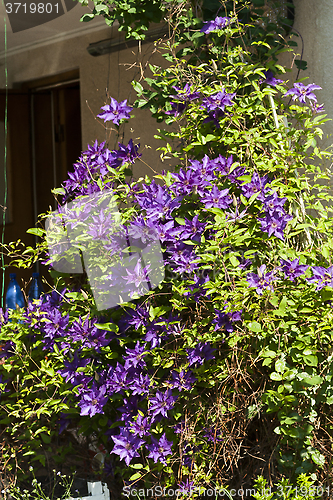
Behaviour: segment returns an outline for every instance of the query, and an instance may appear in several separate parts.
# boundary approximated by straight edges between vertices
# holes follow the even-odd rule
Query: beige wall
[[[322,90],[316,90],[319,105],[324,103],[325,111],[329,118],[333,118],[333,27],[333,0],[293,0],[295,7],[295,19],[294,26],[300,33],[304,42],[304,50],[303,59],[307,62],[308,70],[300,72],[300,78],[309,77],[304,83],[305,85],[314,83],[322,87]],[[321,145],[327,147],[333,143],[333,122],[329,121],[323,126],[325,134]],[[302,44],[300,38],[295,38],[298,44],[297,52],[301,54]],[[291,85],[296,77],[296,70],[289,77]]]
[[[101,107],[107,102],[106,87],[108,87],[109,95],[119,100],[128,99],[131,103],[136,97],[131,85],[131,81],[139,77],[140,71],[136,64],[140,62],[144,65],[147,61],[165,64],[164,59],[156,53],[152,55],[154,44],[143,44],[141,55],[136,47],[130,49],[114,50],[111,54],[95,57],[91,56],[86,49],[89,44],[103,39],[119,37],[116,28],[104,28],[63,41],[23,51],[7,57],[9,89],[16,83],[64,72],[79,67],[80,75],[82,129],[82,148],[86,149],[88,143],[92,143],[96,138],[101,141],[109,138],[109,147],[114,148],[117,141],[116,132],[112,132],[110,137],[101,120],[95,118]],[[309,77],[305,83],[316,83],[324,89],[317,92],[318,101],[325,104],[325,110],[329,118],[333,116],[333,92],[331,88],[333,79],[333,0],[294,0],[295,10],[295,21],[294,26],[300,33],[304,41],[304,51],[303,58],[308,62],[308,70],[300,72],[300,77]],[[136,117],[123,127],[125,132],[124,143],[131,137],[141,143],[141,149],[146,145],[152,148],[145,151],[142,159],[155,170],[168,169],[170,162],[162,163],[159,158],[160,153],[155,149],[164,144],[153,137],[158,125],[150,116],[149,111],[134,110]],[[327,146],[333,143],[333,138],[328,136],[333,133],[333,121],[324,125],[325,138],[322,145]],[[150,169],[140,162],[135,165],[135,177],[151,173]],[[293,61],[293,53],[283,55],[282,62],[291,68]],[[295,65],[293,71],[284,76],[292,85],[296,77]],[[0,89],[5,87],[4,71],[0,71]],[[301,38],[296,38],[298,45],[297,52],[301,52],[302,47]],[[108,126],[113,125],[109,121]]]
[[[90,43],[96,42],[110,37],[112,33],[118,38],[117,29],[103,28],[102,30],[75,37],[59,42],[23,51],[7,57],[8,73],[8,87],[12,89],[15,84],[53,75],[78,68],[80,72],[81,111],[82,121],[82,145],[83,151],[98,138],[99,141],[108,140],[110,149],[116,147],[117,141],[116,131],[106,131],[105,126],[111,127],[112,122],[107,122],[104,127],[104,121],[96,118],[102,105],[110,102],[106,96],[106,87],[110,96],[120,101],[126,99],[132,102],[136,99],[136,94],[131,85],[131,81],[140,78],[139,62],[144,66],[146,62],[166,64],[164,59],[155,51],[153,44],[142,44],[140,54],[138,46],[119,50],[115,48],[112,53],[95,57],[89,54],[86,49]],[[170,166],[167,162],[162,163],[159,157],[161,152],[156,152],[156,148],[164,144],[153,138],[157,128],[157,122],[151,118],[149,110],[134,110],[135,118],[123,126],[124,137],[120,136],[119,141],[126,143],[132,137],[135,142],[140,142],[140,151],[146,145],[152,147],[144,151],[142,159],[155,170],[159,171]],[[134,167],[134,178],[153,173],[151,169],[141,162],[137,162]],[[0,89],[5,87],[4,74],[3,70],[1,74]]]

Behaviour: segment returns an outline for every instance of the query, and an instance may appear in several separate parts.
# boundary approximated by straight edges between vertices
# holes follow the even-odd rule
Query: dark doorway
[[[7,170],[6,174],[7,196],[6,221],[4,231],[4,242],[8,243],[20,239],[26,245],[33,245],[37,238],[25,232],[36,225],[38,215],[56,208],[56,202],[51,190],[61,185],[81,153],[81,125],[79,72],[75,70],[64,74],[20,84],[13,90],[0,90],[0,121],[5,122],[5,114],[7,113],[8,132],[7,137]],[[5,289],[11,272],[16,272],[19,284],[23,286],[29,281],[33,270],[8,269],[5,274]],[[38,271],[50,282],[45,266],[35,266],[34,271]],[[0,229],[3,230],[3,208],[0,206]],[[0,175],[4,179],[3,166]],[[1,197],[0,204],[4,204]]]
[[[33,135],[32,139],[33,163],[36,198],[35,215],[46,212],[47,210],[56,208],[56,203],[51,191],[55,187],[59,187],[66,178],[73,165],[80,155],[81,151],[81,124],[80,101],[80,87],[78,74],[76,78],[72,78],[68,81],[63,81],[41,85],[40,82],[29,82],[31,94],[31,106]]]

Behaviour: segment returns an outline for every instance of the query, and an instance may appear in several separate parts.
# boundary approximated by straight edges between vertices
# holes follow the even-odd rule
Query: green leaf
[[[140,472],[136,472],[136,473],[132,475],[129,479],[131,481],[133,481],[141,478],[141,474]]]
[[[119,328],[118,325],[116,325],[112,323],[103,323],[101,324],[97,323],[93,325],[98,329],[105,330],[105,331],[118,332]]]
[[[229,257],[229,260],[234,267],[239,267],[240,263],[238,259],[235,255],[231,254]]]
[[[94,19],[95,15],[96,14],[91,13],[87,13],[83,15],[80,19],[81,22],[87,22],[93,19]]]
[[[96,5],[95,3],[95,9],[98,14],[101,14],[103,11],[106,15],[107,14],[109,10],[107,5],[101,4]]]
[[[32,234],[37,236],[41,237],[45,234],[45,230],[38,228],[31,228],[27,230],[26,233]]]
[[[135,469],[141,469],[143,468],[143,464],[139,463],[135,463],[137,464],[130,464],[130,468]]]
[[[275,351],[271,350],[266,350],[261,353],[261,357],[267,358],[266,357],[274,358],[278,355],[277,354]]]
[[[306,377],[302,379],[302,381],[309,385],[319,385],[323,382],[323,378],[319,376],[313,376],[311,377]]]
[[[308,356],[303,356],[303,359],[306,365],[307,364],[309,366],[317,366],[318,364],[318,360],[317,356],[313,355],[306,355]]]
[[[65,195],[66,192],[64,188],[55,188],[50,191],[54,194]]]
[[[282,379],[282,375],[280,373],[272,372],[270,375],[271,380],[277,381],[281,381]]]
[[[132,85],[137,94],[140,96],[142,95],[144,88],[143,90],[143,86],[138,82],[135,81],[131,82]],[[146,104],[146,101],[145,102]]]
[[[311,458],[315,464],[316,464],[320,467],[322,467],[325,465],[326,459],[325,461],[325,456],[321,454],[318,450],[316,450],[312,452],[310,451]]]
[[[295,60],[295,64],[298,69],[303,70],[303,71],[307,69],[307,61],[301,60]]]
[[[286,312],[287,303],[287,299],[286,296],[282,296],[284,297],[282,298],[278,308],[277,310],[273,311],[273,314],[279,316],[285,316]]]
[[[248,324],[248,328],[252,331],[254,332],[258,332],[262,329],[260,324],[258,322],[254,321]]]
[[[49,444],[51,441],[51,437],[49,435],[42,433],[41,432],[40,436],[42,439],[44,443]]]
[[[285,370],[285,361],[282,359],[280,359],[275,362],[275,368],[276,372],[281,373],[283,373]]]

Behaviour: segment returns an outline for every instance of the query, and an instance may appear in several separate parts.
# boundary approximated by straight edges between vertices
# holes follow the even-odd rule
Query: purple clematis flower
[[[301,276],[305,273],[309,266],[307,265],[303,265],[299,264],[299,257],[297,260],[297,258],[293,260],[293,261],[281,259],[280,262],[282,267],[281,268],[284,274],[285,279],[289,279],[291,281],[295,281],[296,278]]]
[[[147,417],[142,416],[140,413],[138,413],[136,419],[131,422],[130,426],[135,432],[137,434],[141,437],[145,435],[149,434],[150,426]]]
[[[250,286],[251,287],[256,288],[258,295],[262,295],[264,290],[266,289],[274,291],[273,287],[272,282],[277,279],[274,275],[274,271],[265,274],[266,265],[264,264],[258,268],[258,274],[252,273],[247,274],[247,280]]]
[[[184,252],[179,255],[175,254],[169,261],[171,265],[174,272],[183,273],[189,273],[194,271],[198,269],[198,264],[192,261],[197,260],[197,255],[193,252],[187,251],[189,252]]]
[[[313,90],[319,89],[323,89],[321,87],[315,84],[311,84],[306,86],[302,83],[295,83],[293,88],[289,89],[285,94],[285,96],[291,95],[293,100],[299,99],[299,103],[300,102],[306,103],[305,99],[308,98],[309,100],[313,100],[316,104],[317,100],[316,96],[313,92]]]
[[[173,429],[175,434],[183,434],[186,430],[187,432],[188,428],[184,420],[180,421],[177,424],[173,425]]]
[[[310,106],[314,114],[320,113],[325,111],[324,106],[324,104],[322,104],[320,105],[312,101],[310,101]]]
[[[129,388],[131,391],[133,396],[134,395],[146,395],[149,393],[149,389],[152,384],[152,382],[148,375],[144,375],[141,373],[129,384]]]
[[[201,162],[197,160],[190,160],[188,168],[199,174],[202,180],[210,181],[214,179],[215,175],[214,170],[215,169],[215,165],[214,160],[212,160],[207,156],[209,155],[205,155],[202,160]]]
[[[226,26],[230,25],[231,21],[231,19],[227,17],[220,17],[218,16],[213,20],[205,22],[204,25],[200,31],[206,34],[210,33],[211,32],[224,29]]]
[[[127,99],[118,103],[115,98],[111,98],[111,103],[108,105],[106,105],[101,108],[105,113],[98,114],[97,117],[104,119],[104,122],[111,121],[116,125],[119,126],[121,119],[129,119],[129,114],[134,108],[127,106]]]
[[[74,356],[72,361],[70,361],[64,360],[64,364],[65,368],[58,371],[65,380],[65,382],[72,381],[73,377],[74,378],[78,368],[87,366],[91,360],[90,358],[86,359],[79,358],[78,355],[78,351],[75,351]]]
[[[131,297],[134,297],[136,293],[143,294],[148,291],[148,282],[149,278],[150,266],[149,265],[142,267],[142,263],[140,258],[139,258],[133,270],[125,269],[128,276],[122,276],[122,278],[126,283],[126,288]]]
[[[147,450],[150,452],[147,458],[153,458],[154,462],[156,463],[159,461],[167,466],[166,457],[167,456],[172,454],[171,448],[173,443],[166,439],[165,433],[164,432],[160,439],[158,440],[152,437],[152,445],[146,445]]]
[[[263,202],[265,209],[270,213],[278,212],[279,213],[284,214],[283,206],[288,198],[279,198],[276,191],[274,193],[266,197]]]
[[[187,106],[187,103],[185,102],[179,101],[181,102],[176,102],[172,101],[171,103],[170,101],[171,108],[170,110],[166,110],[165,113],[168,115],[172,115],[176,117],[182,115],[185,110]]]
[[[215,164],[214,165],[218,172],[222,174],[223,176],[227,176],[230,172],[231,167],[233,163],[233,158],[232,154],[231,156],[227,158],[222,156],[223,155],[219,155],[218,157],[211,161]]]
[[[208,441],[215,442],[219,442],[223,441],[222,435],[220,430],[219,430],[215,427],[211,426],[213,427],[205,428],[204,431],[205,431],[204,436],[207,440]]]
[[[60,413],[60,417],[58,421],[59,427],[59,435],[66,429],[71,422],[71,420],[70,416],[63,413]]]
[[[7,341],[3,344],[1,344],[0,351],[0,359],[4,358],[7,359],[15,354],[16,350],[16,344],[10,340],[8,341]]]
[[[44,345],[43,350],[48,349],[53,350],[55,340],[66,335],[68,323],[69,323],[69,315],[63,316],[59,310],[55,308],[55,309],[48,311],[48,313],[45,317],[45,322],[43,322],[41,326],[41,330],[44,335],[42,341]]]
[[[147,350],[146,345],[140,345],[139,341],[138,340],[134,349],[125,348],[126,352],[126,356],[124,356],[125,363],[124,367],[126,371],[130,367],[138,368],[137,367],[141,368],[145,367],[146,364],[143,358],[147,354]]]
[[[209,112],[214,111],[218,109],[224,111],[225,107],[233,105],[232,99],[235,97],[236,93],[232,93],[230,94],[226,93],[224,87],[222,90],[216,93],[209,96],[203,100],[201,107]]]
[[[158,239],[157,232],[155,228],[155,224],[151,220],[145,221],[141,213],[128,227],[128,234],[136,239],[141,239],[142,243],[146,244],[148,242],[155,241]]]
[[[216,128],[220,128],[220,126],[219,119],[225,117],[225,112],[218,108],[213,111],[211,111],[209,112],[207,117],[204,119],[203,123],[206,123],[213,122],[213,123]]]
[[[242,181],[238,178],[246,174],[246,172],[244,168],[240,167],[236,167],[232,172],[227,175],[227,177],[230,181],[231,183],[236,184],[239,186],[242,184]]]
[[[241,316],[242,310],[225,312],[227,307],[226,305],[223,310],[224,311],[219,311],[215,309],[216,318],[213,319],[213,323],[215,323],[215,331],[223,327],[224,327],[225,331],[229,333],[233,332],[234,326],[233,328],[233,323],[239,321],[241,321]]]
[[[146,304],[142,306],[138,305],[135,309],[129,309],[125,316],[120,319],[118,324],[120,333],[125,332],[131,325],[136,329],[138,329],[146,324],[149,320],[149,309]]]
[[[284,242],[284,234],[283,232],[286,227],[288,222],[294,218],[288,214],[283,215],[275,210],[275,212],[266,214],[266,217],[262,219],[258,218],[261,224],[261,230],[268,233],[269,237],[273,235],[280,239]]]
[[[136,159],[142,156],[142,154],[138,152],[139,150],[140,144],[134,145],[133,141],[134,140],[130,139],[127,146],[121,143],[118,143],[118,147],[119,149],[112,152],[116,155],[117,159],[123,163],[121,164],[127,163],[125,162],[134,163]]]
[[[319,291],[325,287],[326,286],[333,288],[333,266],[326,268],[318,266],[314,266],[311,268],[314,275],[306,280],[310,283],[313,283],[317,285],[316,290]]]
[[[150,348],[153,349],[161,344],[163,338],[161,334],[161,331],[165,332],[166,331],[165,327],[161,327],[161,325],[156,325],[153,323],[146,327],[146,333],[144,337],[144,341],[150,342]]]
[[[184,88],[182,89],[178,87],[174,86],[171,88],[173,88],[177,91],[177,95],[175,96],[170,96],[172,97],[176,97],[181,100],[187,101],[191,101],[196,99],[200,97],[200,93],[196,91],[193,92],[192,86],[188,83],[186,83]]]
[[[6,324],[8,322],[9,312],[8,310],[4,311],[1,307],[0,310],[0,326],[2,326]],[[29,303],[29,305],[32,305],[32,303]]]
[[[243,194],[246,198],[249,198],[255,194],[259,192],[258,200],[263,201],[264,201],[264,197],[263,194],[265,193],[266,189],[266,185],[269,181],[268,177],[266,175],[261,178],[257,172],[255,172],[252,177],[251,181],[247,183],[241,185],[241,189]]]
[[[268,70],[264,72],[266,78],[259,81],[260,84],[264,83],[273,87],[274,87],[278,84],[283,83],[283,80],[277,79],[275,78],[273,72],[270,70]]]
[[[188,286],[189,290],[189,291],[184,293],[184,296],[188,297],[188,296],[195,300],[198,304],[200,297],[205,296],[206,292],[206,290],[204,286],[205,283],[209,282],[209,275],[204,275],[198,276],[195,274],[192,279],[193,279],[194,283]]]
[[[181,236],[183,240],[188,239],[190,239],[199,243],[201,235],[204,230],[205,226],[205,223],[200,223],[198,220],[198,215],[197,215],[191,220],[185,218],[185,225],[182,226],[182,229]]]
[[[192,491],[196,491],[197,489],[197,488],[194,484],[194,482],[189,480],[189,478],[187,478],[186,481],[184,481],[180,483],[178,483],[178,485],[180,489],[180,493],[183,495],[188,496],[189,492],[191,494]]]
[[[180,391],[184,390],[182,389],[189,390],[192,388],[192,384],[194,384],[197,380],[194,376],[191,370],[187,371],[183,370],[179,373],[177,371],[173,370],[171,374],[173,379],[171,383],[173,388],[177,388]]]
[[[190,102],[200,97],[200,93],[195,91],[194,93],[192,90],[192,86],[187,83],[183,89],[175,86],[172,87],[177,91],[177,94],[169,97],[178,100],[178,102],[171,101],[171,110],[167,111],[166,110],[166,114],[177,116],[181,115],[185,110],[187,106],[188,102]]]
[[[172,198],[168,188],[164,186],[157,185],[155,181],[153,180],[150,185],[143,185],[144,193],[139,193],[135,196],[141,208],[146,211],[147,218],[157,222],[169,217],[174,209],[179,207],[181,198]]]
[[[189,366],[195,365],[197,364],[202,365],[205,360],[215,359],[214,358],[213,352],[216,350],[211,348],[209,343],[198,343],[196,347],[194,348],[188,348],[186,349],[188,356]]]
[[[179,173],[173,173],[172,176],[178,180],[172,184],[171,187],[175,192],[177,194],[186,195],[191,193],[195,189],[202,188],[206,186],[210,185],[210,183],[204,180],[200,174],[196,171],[192,169],[186,170],[180,169]]]
[[[226,213],[226,218],[230,221],[235,222],[240,220],[245,217],[246,213],[247,215],[247,211],[246,207],[242,212],[239,212],[239,210],[237,206],[236,209],[234,212],[230,212]]]
[[[125,460],[127,467],[131,461],[135,457],[139,457],[137,450],[143,445],[145,441],[136,436],[130,432],[126,429],[122,428],[118,436],[111,436],[115,444],[114,449],[110,452],[119,455],[121,460]]]
[[[124,390],[127,390],[130,383],[132,383],[132,370],[125,370],[124,366],[117,362],[116,368],[110,367],[107,374],[106,385],[108,394],[112,395],[115,393],[119,393],[123,394]],[[135,374],[137,372],[134,370]]]
[[[202,197],[201,201],[205,204],[205,208],[212,208],[212,207],[221,209],[225,209],[229,207],[232,202],[232,200],[229,194],[229,189],[227,189],[220,191],[215,184],[211,191],[207,193]]]
[[[82,346],[95,349],[98,353],[100,351],[100,347],[104,347],[110,343],[111,338],[105,338],[109,336],[108,332],[102,330],[95,327],[96,320],[91,319],[87,316],[84,322],[81,317],[78,321],[75,320],[72,324],[68,332],[72,341],[76,342],[80,342]]]
[[[174,238],[179,232],[179,228],[175,228],[174,225],[174,220],[171,220],[164,224],[158,224],[155,226],[156,232],[156,234],[161,242],[170,241],[172,241]]]
[[[138,412],[138,401],[139,401],[137,396],[132,396],[129,398],[124,398],[123,402],[124,402],[123,406],[119,407],[118,410],[122,414],[120,418],[120,420],[125,421],[125,422],[131,420]]]
[[[98,413],[104,413],[103,408],[107,401],[108,401],[108,397],[105,396],[106,391],[106,387],[102,386],[98,389],[94,381],[91,389],[86,390],[82,390],[81,395],[81,399],[78,403],[78,405],[81,409],[80,415],[88,415],[91,417]]]
[[[149,403],[150,401],[149,414],[153,419],[160,415],[167,418],[167,411],[171,409],[174,405],[175,401],[177,400],[177,396],[172,396],[172,392],[169,388],[166,392],[162,392],[158,390],[156,391],[156,395],[150,398]]]

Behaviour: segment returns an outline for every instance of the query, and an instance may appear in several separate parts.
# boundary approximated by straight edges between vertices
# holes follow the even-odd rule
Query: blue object
[[[17,307],[24,308],[25,306],[24,296],[16,279],[16,273],[10,273],[10,281],[7,289],[6,296],[6,309],[12,309],[16,311]]]
[[[39,273],[35,272],[32,275],[32,282],[29,289],[28,296],[28,302],[32,302],[35,298],[37,301],[44,292],[44,290],[39,278]]]

